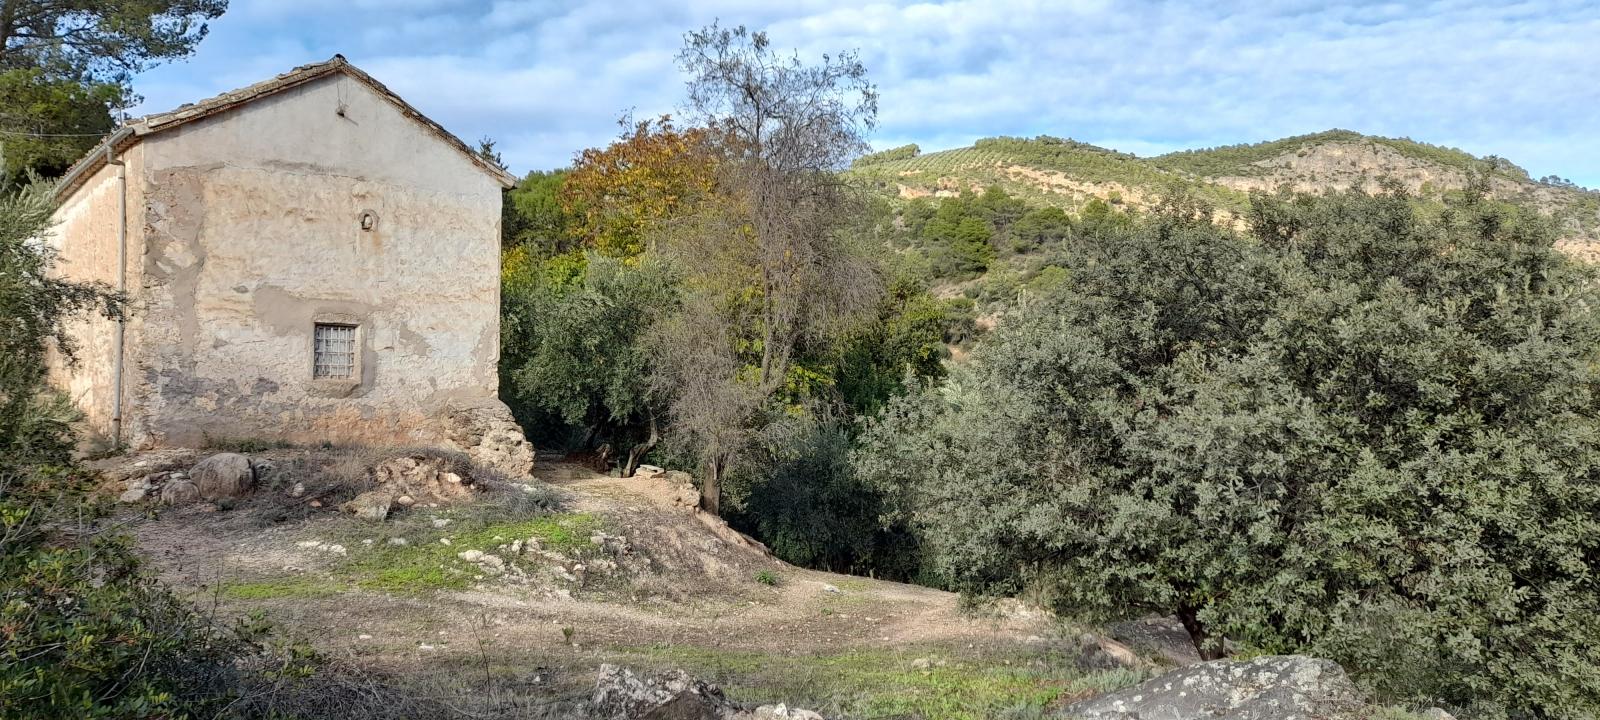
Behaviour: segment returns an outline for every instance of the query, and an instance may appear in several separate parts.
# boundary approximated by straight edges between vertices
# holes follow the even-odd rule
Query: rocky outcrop
[[[1338,665],[1330,661],[1302,656],[1266,656],[1247,661],[1220,660],[1187,666],[1127,689],[1067,706],[1058,716],[1086,720],[1285,720],[1291,718],[1310,720],[1338,720],[1358,718],[1366,699]]]
[[[603,665],[588,704],[588,717],[598,720],[823,720],[822,716],[810,711],[779,705],[762,706],[752,709],[729,700],[717,686],[696,679],[680,670],[652,675],[640,675],[623,668],[607,664]]]
[[[246,494],[254,487],[255,475],[249,459],[242,455],[234,453],[219,453],[206,458],[195,465],[189,474],[191,481],[196,485],[201,497],[209,501],[240,497]]]
[[[446,412],[438,420],[440,432],[447,446],[466,454],[474,463],[494,470],[512,479],[523,478],[531,475],[536,453],[504,404],[496,403],[454,409]]]

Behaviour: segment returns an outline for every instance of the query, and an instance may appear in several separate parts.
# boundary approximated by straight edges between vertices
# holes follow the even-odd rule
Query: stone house
[[[48,241],[59,251],[59,273],[125,290],[132,306],[126,321],[86,320],[72,329],[80,347],[76,364],[53,362],[52,377],[83,411],[90,432],[105,443],[136,447],[195,446],[222,440],[255,439],[301,443],[439,444],[461,434],[460,419],[526,446],[497,396],[500,195],[515,179],[339,55],[245,88],[127,123],[72,168],[58,186],[59,208]]]

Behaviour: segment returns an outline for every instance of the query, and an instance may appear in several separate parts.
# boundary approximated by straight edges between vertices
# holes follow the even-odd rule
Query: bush
[[[1600,597],[1595,593],[1600,544],[1600,322],[1594,272],[1554,251],[1555,232],[1536,215],[1485,201],[1480,189],[1433,215],[1398,193],[1254,198],[1248,234],[1218,227],[1205,207],[1174,200],[1147,221],[1068,247],[1070,273],[1055,290],[1008,320],[944,386],[898,400],[868,430],[854,467],[897,503],[889,517],[915,523],[930,566],[961,590],[992,594],[1032,593],[1066,612],[1113,620],[1153,611],[1178,614],[1205,655],[1219,656],[1224,635],[1262,651],[1317,653],[1342,661],[1383,699],[1452,704],[1489,716],[1590,717],[1600,709]]]

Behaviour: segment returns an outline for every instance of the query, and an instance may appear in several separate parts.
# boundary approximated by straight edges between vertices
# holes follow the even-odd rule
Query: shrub
[[[1248,234],[1217,227],[1204,207],[1174,200],[1147,221],[1069,247],[1069,276],[1052,292],[1010,319],[942,386],[894,402],[868,430],[854,467],[897,502],[889,516],[915,523],[930,565],[956,587],[975,593],[1033,593],[1065,611],[1109,620],[1153,611],[1178,614],[1205,655],[1220,655],[1223,635],[1264,651],[1319,653],[1345,663],[1384,698],[1457,705],[1487,716],[1591,717],[1600,707],[1600,599],[1595,592],[1600,545],[1600,314],[1594,273],[1552,250],[1556,234],[1537,215],[1487,202],[1480,188],[1433,215],[1397,193],[1254,198]]]

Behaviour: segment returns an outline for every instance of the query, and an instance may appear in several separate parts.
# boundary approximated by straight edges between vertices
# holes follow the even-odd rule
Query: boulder
[[[201,497],[209,501],[241,497],[253,488],[255,478],[253,469],[248,458],[237,453],[219,453],[206,458],[195,465],[188,475],[197,487]]]
[[[136,503],[144,501],[148,492],[146,488],[138,487],[126,489],[119,497],[119,501],[125,503]]]
[[[393,498],[389,493],[381,490],[363,492],[339,507],[341,511],[350,513],[361,519],[381,522],[387,517]]]
[[[585,717],[597,720],[825,720],[822,716],[810,711],[779,705],[761,706],[753,710],[727,699],[717,686],[700,681],[679,670],[653,675],[638,675],[626,669],[607,664],[601,666],[600,674],[590,698]]]
[[[627,669],[607,664],[601,666],[599,676],[589,702],[589,716],[598,720],[724,720],[739,711],[716,686],[699,681],[680,670],[649,676],[636,675]]]
[[[195,483],[186,479],[177,479],[166,482],[161,491],[160,499],[163,504],[171,506],[186,505],[200,500],[200,491]]]
[[[1183,667],[1133,687],[1069,705],[1059,712],[1058,717],[1092,720],[1281,720],[1288,718],[1314,718],[1325,720],[1359,717],[1366,699],[1337,664],[1327,660],[1297,656],[1265,656],[1246,661],[1219,660]]]

